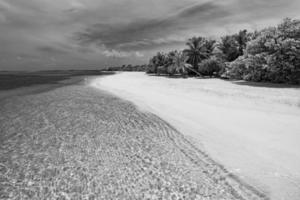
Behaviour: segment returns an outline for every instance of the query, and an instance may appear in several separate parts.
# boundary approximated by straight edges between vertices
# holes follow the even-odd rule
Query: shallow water
[[[118,199],[145,199],[149,198],[158,199],[184,199],[263,199],[267,197],[245,185],[241,184],[224,169],[208,157],[168,124],[152,114],[139,111],[131,104],[107,93],[84,85],[75,85],[58,88],[48,91],[19,96],[11,96],[1,101],[0,112],[0,199]]]

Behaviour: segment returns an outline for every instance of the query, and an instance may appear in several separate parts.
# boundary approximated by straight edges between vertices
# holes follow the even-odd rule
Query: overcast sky
[[[146,63],[155,52],[176,49],[183,49],[185,42],[189,37],[201,35],[211,37],[216,37],[223,34],[234,33],[241,29],[247,29],[252,30],[277,24],[285,17],[300,18],[300,0],[0,0],[0,70],[37,70],[60,69],[85,69],[100,68],[107,65],[136,64]]]

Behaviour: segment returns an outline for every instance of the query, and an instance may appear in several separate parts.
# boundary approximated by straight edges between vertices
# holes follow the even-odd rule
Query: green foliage
[[[239,34],[234,35],[235,40],[237,41],[238,47],[238,52],[239,56],[243,55],[243,52],[246,47],[246,45],[249,40],[250,34],[247,33],[247,30],[243,30],[238,33]]]
[[[267,81],[277,83],[300,83],[300,20],[292,20],[287,18],[280,24],[276,27],[268,28],[256,33],[252,40],[248,42],[245,51],[245,55],[234,61],[227,66],[226,74],[225,75],[230,78],[238,78],[250,81]]]
[[[245,68],[244,74],[242,78],[245,80],[250,81],[260,82],[261,81],[266,81],[268,80],[267,75],[268,66],[266,64],[265,54],[257,54],[252,56],[252,55],[248,57],[244,60],[245,64]]]
[[[219,76],[221,70],[224,69],[224,65],[222,61],[219,60],[214,57],[212,57],[205,60],[204,60],[199,64],[198,69],[198,70],[202,75],[207,76]]]
[[[259,32],[255,39],[252,40],[247,43],[246,51],[245,54],[248,55],[253,55],[262,53],[266,52],[270,52],[270,53],[274,51],[274,47],[278,44],[277,37],[278,39],[277,33],[278,35],[276,28],[275,28],[271,27],[273,28],[264,29],[263,31]]]
[[[220,49],[222,53],[221,58],[225,60],[230,62],[233,61],[243,54],[244,50],[246,47],[247,42],[250,40],[251,35],[249,32],[248,34],[246,30],[243,30],[236,34],[232,35],[228,35],[221,38],[221,41],[218,45],[219,50]]]
[[[155,68],[157,67],[152,64],[148,64],[146,69],[146,73],[149,74],[155,73],[156,69]]]
[[[255,81],[259,82],[265,80],[266,80],[266,76],[267,68],[266,64],[265,55],[263,54],[258,54],[254,56],[251,56],[253,55],[247,57],[241,56],[234,61],[232,62],[227,63],[227,65],[224,76],[231,79],[241,79],[249,81]]]
[[[171,76],[176,74],[177,70],[176,71],[176,66],[174,65],[169,65],[167,68],[167,74]]]
[[[187,63],[188,57],[182,52],[178,52],[176,51],[174,55],[172,57],[172,66],[178,74],[179,73],[183,75],[186,75],[188,73],[188,69],[192,67],[191,65]]]
[[[222,74],[222,77],[233,79],[241,79],[249,81],[265,81],[279,83],[300,83],[300,20],[294,20],[287,18],[276,27],[272,27],[250,33],[245,30],[240,31],[236,34],[231,35],[227,35],[221,38],[219,42],[203,37],[194,37],[189,39],[187,43],[188,48],[182,52],[172,51],[166,54],[160,52],[151,59],[147,68],[147,73],[154,73],[174,75],[179,73],[184,75],[188,73],[208,76],[218,75]]]
[[[209,58],[211,56],[214,49],[215,40],[209,40],[203,37],[194,37],[190,39],[189,39],[187,43],[187,46],[190,48],[183,50],[184,54],[188,56],[188,63],[192,65],[194,67],[194,71],[198,69],[198,65],[201,61],[202,60]]]
[[[238,44],[234,37],[232,36],[226,36],[221,38],[221,43],[219,48],[220,48],[223,53],[223,59],[230,62],[231,61],[235,60],[239,55]]]
[[[298,40],[300,39],[300,20],[293,20],[289,18],[285,18],[282,23],[278,25],[277,29],[280,37],[284,39],[289,39],[287,38]]]
[[[268,78],[273,82],[284,83],[288,82],[289,83],[300,83],[300,40],[290,39],[291,38],[280,41],[279,45],[276,45],[276,47],[273,54],[269,55],[268,58],[268,63],[269,69]]]
[[[157,70],[159,66],[165,66],[165,65],[167,61],[166,55],[164,53],[158,52],[156,55],[151,58],[147,69],[146,72],[149,73],[157,73]]]
[[[108,67],[104,70],[109,71],[143,71],[145,72],[148,67],[146,66],[148,65],[133,65],[135,66],[128,64],[130,65],[125,65],[112,67]]]
[[[242,57],[237,58],[235,61],[226,63],[226,67],[225,72],[222,76],[230,79],[243,79],[245,71],[246,71],[246,66],[244,61],[244,57],[240,56]]]
[[[147,73],[155,73],[159,75],[167,74],[169,75],[173,75],[178,74],[187,75],[188,71],[192,66],[191,65],[187,63],[188,58],[183,52],[179,51],[172,51],[166,54],[164,53],[159,53],[151,59],[149,64],[148,66]]]
[[[157,72],[155,72],[159,75],[163,74],[167,74],[167,70],[166,66],[158,66],[157,68]]]

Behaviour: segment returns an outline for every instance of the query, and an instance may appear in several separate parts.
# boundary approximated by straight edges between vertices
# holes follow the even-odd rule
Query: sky
[[[300,0],[294,0],[157,0],[0,0],[0,70],[40,70],[63,69],[100,69],[107,66],[114,66],[126,64],[144,64],[158,51],[167,51],[177,49],[184,49],[187,39],[194,36],[203,36],[215,38],[225,34],[235,33],[242,29],[254,30],[278,24],[283,18],[287,17],[300,19]]]

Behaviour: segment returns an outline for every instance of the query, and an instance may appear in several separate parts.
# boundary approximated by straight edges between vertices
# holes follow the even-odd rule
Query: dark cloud
[[[68,52],[66,51],[61,49],[55,48],[57,47],[45,46],[39,46],[41,47],[37,47],[37,51],[43,52],[47,54],[53,55],[60,54],[65,54]]]
[[[125,24],[110,24],[98,23],[88,27],[85,31],[77,33],[75,37],[80,43],[87,44],[91,43],[100,45],[104,45],[108,48],[126,49],[133,48],[136,50],[141,49],[156,47],[157,45],[173,43],[182,43],[181,40],[172,39],[158,40],[160,38],[168,36],[177,31],[188,29],[192,26],[194,26],[193,22],[196,20],[205,20],[209,19],[212,21],[230,15],[230,13],[224,10],[219,6],[211,1],[207,3],[204,3],[185,8],[174,14],[158,19],[141,19]]]
[[[244,29],[259,29],[263,27],[277,24],[283,17],[299,18],[300,0],[294,0],[243,0],[150,0],[87,0],[0,0],[0,70],[7,69],[19,69],[58,68],[62,66],[72,66],[80,68],[88,66],[100,66],[114,64],[135,64],[147,62],[149,58],[157,51],[165,51],[184,48],[186,39],[193,36],[201,35],[214,37]]]
[[[196,16],[199,16],[200,13],[203,16],[209,14],[213,14],[218,16],[214,16],[217,18],[227,12],[223,10],[222,10],[221,6],[220,6],[213,2],[206,2],[206,3],[195,5],[184,9],[175,16],[175,19],[180,18],[188,18]]]

